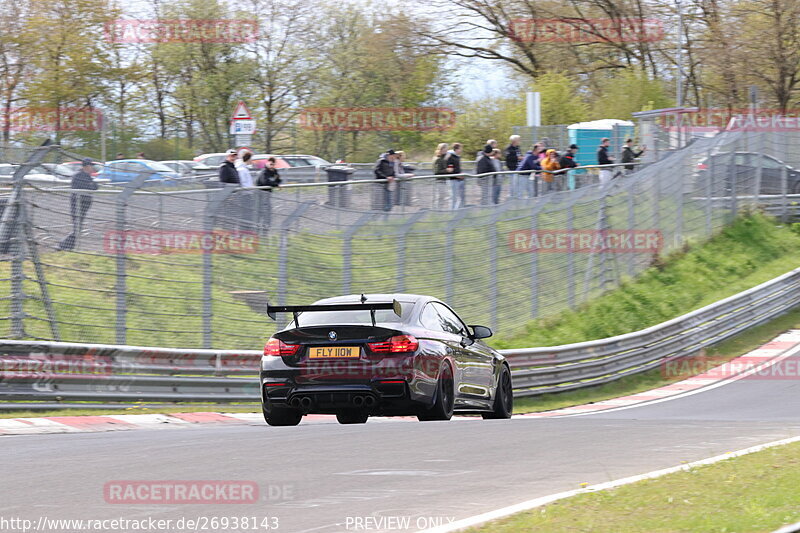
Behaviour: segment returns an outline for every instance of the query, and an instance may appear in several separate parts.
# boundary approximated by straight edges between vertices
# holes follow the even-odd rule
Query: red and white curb
[[[578,416],[603,411],[624,409],[646,403],[655,403],[728,384],[761,372],[785,359],[794,355],[794,348],[800,347],[800,330],[792,330],[778,336],[772,341],[750,352],[688,379],[665,386],[631,395],[549,411],[517,415],[513,418],[536,418]],[[682,359],[674,363],[680,367]]]
[[[800,330],[793,330],[779,336],[761,347],[702,374],[670,385],[632,395],[550,411],[516,415],[512,418],[536,418],[578,416],[601,411],[624,409],[646,403],[661,401],[723,385],[743,378],[793,355],[794,349],[800,346]],[[168,414],[129,414],[90,416],[66,416],[27,418],[0,419],[0,436],[11,435],[95,432],[174,428],[205,427],[215,425],[265,425],[262,413],[191,412]],[[333,415],[306,415],[302,424],[337,423]],[[400,422],[417,420],[413,417],[372,417],[369,422]],[[473,417],[455,417],[455,421],[477,420]]]

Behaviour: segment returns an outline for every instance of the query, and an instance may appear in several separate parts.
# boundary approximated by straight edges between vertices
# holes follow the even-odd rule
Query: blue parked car
[[[125,159],[121,160],[116,160],[106,163],[103,169],[97,176],[97,178],[106,179],[113,183],[121,183],[130,182],[139,175],[143,173],[148,175],[147,182],[153,182],[157,181],[166,184],[175,184],[180,177],[180,175],[172,169],[161,163],[155,161],[139,159]]]

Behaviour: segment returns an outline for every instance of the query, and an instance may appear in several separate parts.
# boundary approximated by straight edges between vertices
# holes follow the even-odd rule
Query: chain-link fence
[[[700,140],[637,172],[623,174],[602,185],[591,180],[575,190],[539,190],[536,198],[510,198],[504,193],[496,205],[485,199],[497,180],[505,188],[512,175],[465,178],[466,207],[448,209],[454,180],[422,177],[394,184],[390,195],[386,183],[349,181],[331,188],[325,184],[300,184],[269,190],[158,183],[143,175],[126,184],[101,184],[96,192],[25,180],[34,164],[18,167],[0,199],[0,326],[4,337],[174,347],[258,348],[277,326],[262,314],[267,300],[281,304],[300,304],[339,294],[408,292],[434,295],[450,303],[470,323],[486,323],[505,335],[521,330],[529,320],[577,307],[648,267],[655,257],[680,248],[688,241],[706,239],[765,194],[785,216],[790,193],[800,193],[800,176],[779,161],[798,159],[797,145],[787,143],[782,133],[736,133]],[[77,158],[55,147],[20,151],[18,161],[65,161]]]

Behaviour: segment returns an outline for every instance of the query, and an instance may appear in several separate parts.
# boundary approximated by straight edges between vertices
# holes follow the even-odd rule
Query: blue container
[[[619,159],[620,153],[625,140],[634,135],[634,126],[631,122],[612,119],[606,119],[590,122],[579,123],[568,126],[568,133],[570,144],[575,144],[580,148],[575,159],[579,165],[597,165],[597,151],[603,138],[611,138],[610,154]]]

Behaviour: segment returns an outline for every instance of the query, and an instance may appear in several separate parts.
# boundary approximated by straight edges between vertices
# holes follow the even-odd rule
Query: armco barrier
[[[2,340],[0,344],[0,402],[39,401],[55,406],[60,402],[142,401],[147,402],[211,402],[216,403],[258,401],[257,375],[260,351],[187,350],[88,344]],[[524,349],[502,350],[512,366],[515,396],[521,397],[588,387],[654,368],[668,360],[694,354],[699,350],[777,316],[800,303],[800,268],[758,286],[661,324],[636,332],[605,339],[560,346]]]

